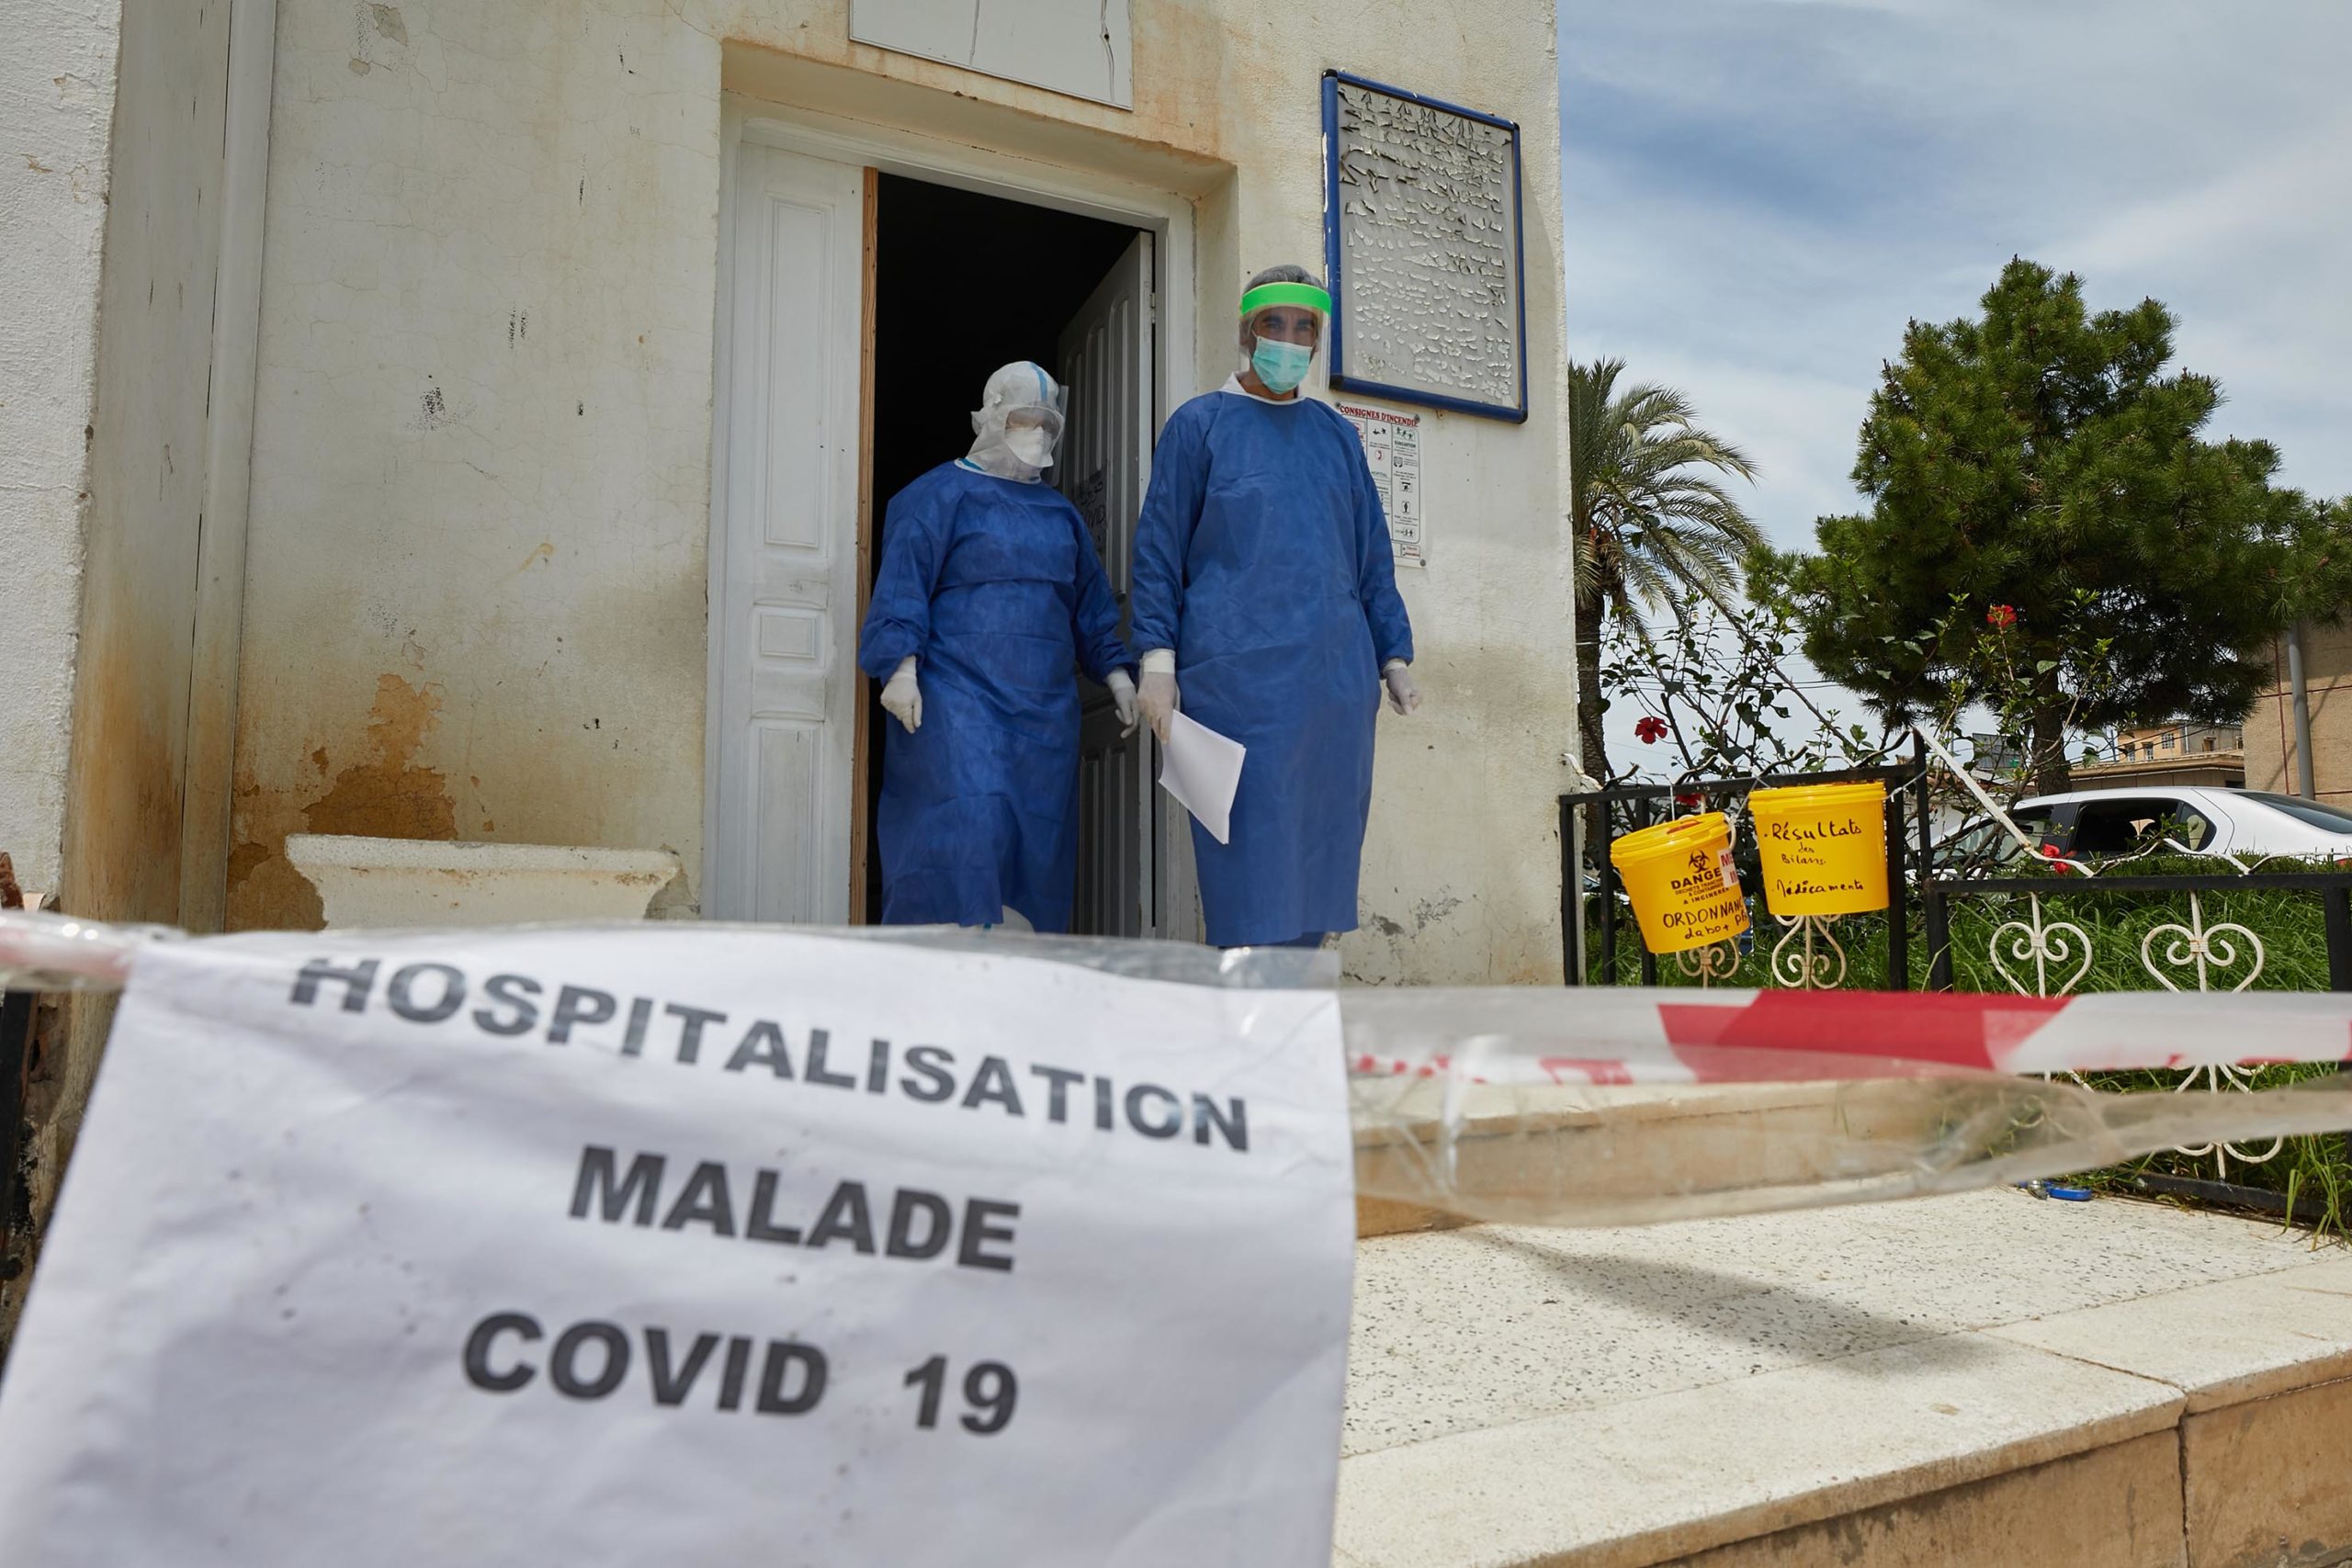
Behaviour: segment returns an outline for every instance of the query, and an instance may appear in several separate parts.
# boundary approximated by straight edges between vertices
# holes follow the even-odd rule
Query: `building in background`
[[[2243,788],[2247,782],[2245,731],[2239,727],[2177,721],[2167,724],[2126,729],[2118,736],[2113,761],[2075,767],[2071,773],[2072,786],[2079,790],[2159,784],[2194,784]]]
[[[2026,766],[2025,751],[2022,747],[1995,732],[1973,732],[1966,737],[1971,744],[1966,765],[1979,779],[1991,780],[2019,773]]]
[[[2313,794],[2319,799],[2341,806],[2352,802],[2352,623],[2307,625],[2301,633],[2304,682],[2308,703]],[[2288,638],[2283,633],[2274,639],[2272,683],[2259,695],[2245,725],[2246,781],[2249,787],[2290,795],[2301,793]]]

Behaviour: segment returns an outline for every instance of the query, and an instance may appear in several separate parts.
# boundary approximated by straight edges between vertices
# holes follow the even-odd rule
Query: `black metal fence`
[[[2173,955],[2175,967],[2193,968],[2199,989],[2206,988],[2209,963],[2217,960],[2225,967],[2240,967],[2244,940],[2224,950],[2213,939],[2226,925],[2206,930],[2198,899],[2256,891],[2307,896],[2316,902],[2324,934],[2329,991],[2352,992],[2352,869],[2216,874],[2115,874],[1952,878],[1930,876],[1921,883],[1929,988],[1955,989],[1951,913],[1954,903],[2024,898],[2030,913],[2030,922],[2013,922],[2008,957],[2038,974],[2034,994],[2064,994],[2090,964],[2089,938],[2082,928],[2043,923],[2041,905],[2046,899],[2058,905],[2141,895],[2188,895],[2192,924]],[[2141,1191],[2250,1209],[2308,1223],[2324,1223],[2326,1198],[2304,1199],[2244,1182],[2142,1170],[2130,1180]],[[2352,1138],[2337,1141],[2339,1165],[2352,1169]],[[2141,961],[2153,981],[2175,984],[2157,974],[2143,952]],[[2053,991],[2047,980],[2053,964],[2059,987]],[[2078,939],[2083,951],[2075,953],[2068,941]],[[2020,973],[2011,982],[2023,990]]]
[[[2019,897],[2064,901],[2137,894],[2220,895],[2259,890],[2310,894],[2318,904],[2324,936],[2330,991],[2352,991],[2352,870],[2248,873],[2220,874],[2056,876],[1953,878],[1928,876],[1921,884],[1930,990],[1954,990],[1950,912],[1954,901]]]
[[[1923,746],[1916,740],[1910,763],[1794,775],[1629,785],[1561,796],[1564,972],[1569,985],[1586,984],[1579,926],[1589,895],[1595,892],[1599,984],[1617,983],[1621,887],[1607,850],[1616,835],[1647,826],[1684,807],[1733,809],[1755,788],[1879,780],[1887,784],[1886,846],[1890,907],[1886,912],[1887,985],[1908,987],[1915,904],[1924,947],[1925,985],[1931,990],[1956,990],[1951,914],[1956,904],[1992,903],[1994,947],[1985,953],[2007,987],[2026,995],[2064,996],[2092,970],[2091,938],[2082,925],[2044,916],[2042,908],[2108,898],[2187,897],[2189,913],[2165,970],[2143,945],[2135,957],[2149,984],[2181,989],[2233,989],[2259,974],[2260,938],[2225,920],[2208,926],[2199,900],[2256,891],[2311,898],[2324,937],[2327,989],[2352,993],[2352,866],[2190,874],[2134,874],[2116,864],[2095,874],[1954,874],[1936,864]],[[2143,1170],[2128,1179],[2139,1190],[2256,1210],[2291,1219],[2325,1223],[2326,1202],[2241,1182]],[[2228,967],[2226,931],[2235,929],[2253,940],[2257,967],[2239,977],[2210,971]],[[1573,829],[1584,817],[1595,885],[1588,890]],[[1642,984],[1657,984],[1658,961],[1644,947],[1639,966]],[[2352,1136],[2338,1144],[2338,1168],[2352,1172]],[[2028,918],[2001,920],[2003,903],[2016,904]]]
[[[1909,968],[1909,907],[1915,875],[1931,865],[1932,844],[1925,747],[1915,736],[1907,762],[1795,774],[1682,780],[1671,784],[1622,785],[1559,796],[1562,878],[1563,973],[1569,986],[1586,983],[1579,940],[1585,893],[1576,829],[1581,815],[1598,880],[1599,984],[1616,984],[1620,883],[1608,852],[1612,839],[1676,815],[1679,805],[1696,802],[1695,809],[1737,809],[1755,789],[1878,781],[1886,784],[1885,829],[1888,887],[1893,900],[1886,921],[1890,985],[1907,989]],[[1641,980],[1645,986],[1657,983],[1657,955],[1641,950]]]

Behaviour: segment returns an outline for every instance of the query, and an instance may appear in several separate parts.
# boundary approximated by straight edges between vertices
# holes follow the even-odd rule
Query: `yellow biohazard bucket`
[[[1890,905],[1885,861],[1884,784],[1875,782],[1758,789],[1747,797],[1754,821],[1768,907],[1779,916],[1828,916],[1880,910]]]
[[[1728,818],[1722,812],[1710,812],[1657,824],[1620,837],[1611,844],[1610,855],[1632,902],[1648,950],[1658,954],[1691,950],[1737,935],[1748,928],[1748,915],[1732,857],[1732,832]]]

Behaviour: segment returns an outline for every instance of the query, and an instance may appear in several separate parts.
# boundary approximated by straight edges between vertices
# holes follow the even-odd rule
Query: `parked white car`
[[[2063,855],[2079,858],[2114,855],[2155,847],[2166,839],[2199,854],[2230,854],[2242,860],[2263,856],[2327,857],[2352,861],[2352,811],[2294,796],[2259,791],[2187,785],[2081,791],[2030,797],[2009,812],[2020,828]]]

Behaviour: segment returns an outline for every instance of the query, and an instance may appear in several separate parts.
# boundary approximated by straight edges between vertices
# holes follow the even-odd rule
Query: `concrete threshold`
[[[1485,1226],[1385,1235],[1361,1241],[1335,1562],[1353,1568],[1793,1568],[1811,1563],[1997,1568],[2309,1568],[2352,1560],[2352,1256],[2267,1224],[2120,1200],[2067,1205],[2008,1190],[1912,1201],[1613,1230]]]
[[[1393,1194],[1420,1189],[1443,1120],[1457,1125],[1447,1160],[1455,1180],[1501,1208],[1490,1219],[1535,1218],[1559,1190],[1574,1190],[1585,1204],[1623,1223],[1643,1223],[1668,1192],[1755,1192],[1867,1178],[1882,1170],[1888,1152],[1931,1142],[1947,1108],[1944,1087],[1930,1080],[1888,1079],[1719,1085],[1566,1085],[1544,1091],[1537,1106],[1523,1090],[1504,1091],[1488,1111],[1473,1089],[1464,1104],[1448,1106],[1446,1085],[1428,1080],[1374,1089],[1385,1124],[1359,1127],[1355,1139],[1359,1188],[1376,1194],[1358,1198],[1358,1237],[1458,1226],[1464,1219]]]

